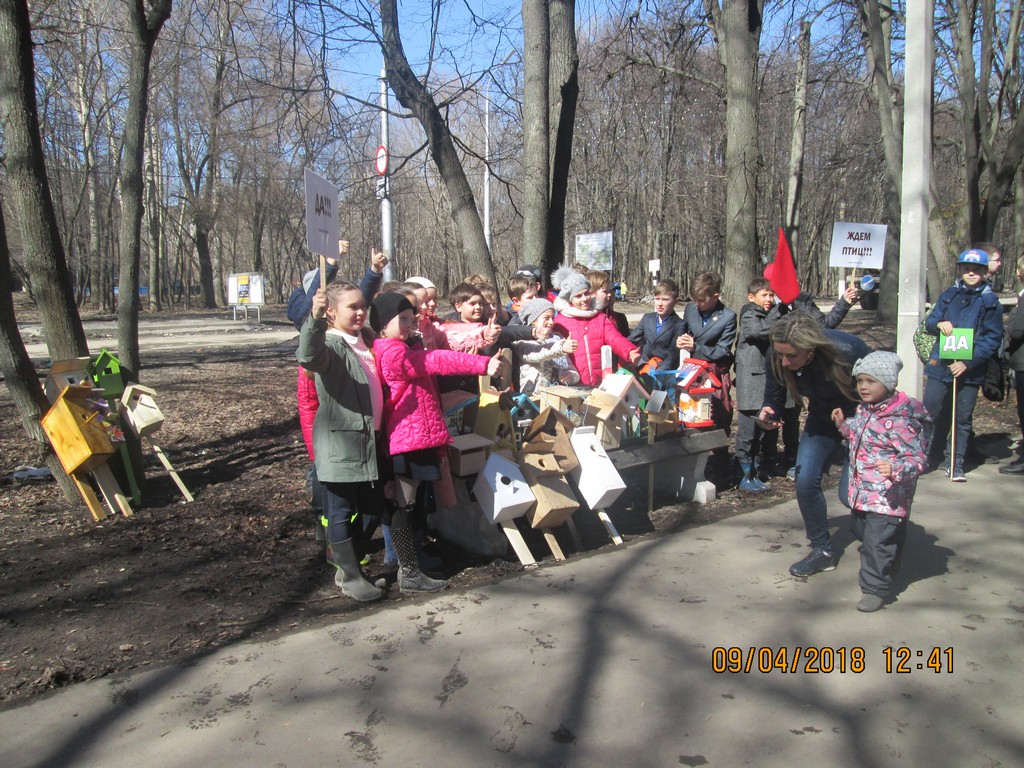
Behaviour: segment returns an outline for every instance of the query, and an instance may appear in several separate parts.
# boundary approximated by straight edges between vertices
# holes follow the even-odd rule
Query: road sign
[[[377,150],[375,161],[375,167],[377,174],[383,176],[387,174],[389,162],[389,157],[387,149],[384,145],[380,145]]]

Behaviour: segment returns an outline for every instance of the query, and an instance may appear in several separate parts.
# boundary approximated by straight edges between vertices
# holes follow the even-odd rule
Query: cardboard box
[[[563,524],[579,507],[579,503],[564,476],[538,473],[530,465],[522,468],[524,476],[537,502],[527,511],[526,516],[532,528],[551,528]]]
[[[626,488],[625,484],[598,438],[595,427],[584,426],[576,429],[571,436],[571,441],[580,465],[571,474],[583,499],[592,510],[603,509],[611,505]]]
[[[450,468],[452,473],[457,476],[466,476],[478,473],[485,466],[489,453],[489,449],[494,445],[494,441],[474,433],[453,436],[453,441],[448,447]]]
[[[515,519],[525,514],[534,504],[536,500],[527,483],[520,469],[514,462],[492,453],[484,467],[479,473],[473,487],[473,492],[486,518],[494,523]]]

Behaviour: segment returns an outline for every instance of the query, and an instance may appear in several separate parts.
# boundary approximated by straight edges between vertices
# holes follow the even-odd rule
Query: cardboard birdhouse
[[[125,390],[125,382],[123,377],[119,360],[111,353],[104,349],[100,352],[92,366],[92,377],[97,386],[103,389],[108,398],[119,399]]]
[[[155,401],[155,390],[136,384],[132,384],[127,387],[121,397],[124,415],[134,433],[140,437],[147,436],[160,429],[164,421],[164,416]]]
[[[541,474],[531,466],[524,466],[522,469],[524,477],[537,501],[525,514],[532,528],[551,528],[565,523],[580,506],[565,476],[554,474]]]
[[[512,520],[525,514],[536,501],[520,469],[515,463],[496,454],[492,454],[479,474],[473,488],[474,494],[488,520],[495,523]]]
[[[55,361],[52,365],[44,384],[44,389],[47,399],[51,404],[55,402],[65,387],[85,384],[91,387],[92,381],[88,371],[90,358],[86,357],[79,357],[69,360]]]
[[[41,425],[65,471],[69,473],[82,472],[91,472],[107,462],[116,449],[104,421],[105,415],[97,400],[92,386],[81,385],[65,386],[50,409],[41,419]]]
[[[624,490],[626,486],[597,436],[595,427],[584,426],[576,428],[570,437],[579,465],[571,474],[583,499],[592,510],[604,509],[613,503]]]
[[[474,433],[453,436],[453,441],[448,447],[450,468],[453,475],[462,477],[478,473],[484,466],[487,460],[490,448],[494,446],[494,441],[490,439]]]
[[[630,410],[637,408],[642,400],[648,400],[650,395],[637,378],[629,374],[610,374],[603,378],[598,389],[616,396],[622,404],[625,409]]]

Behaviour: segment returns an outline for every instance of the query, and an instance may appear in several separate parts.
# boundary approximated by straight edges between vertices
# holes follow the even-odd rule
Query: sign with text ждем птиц
[[[339,258],[339,226],[337,214],[337,206],[338,188],[306,167],[304,176],[305,180],[306,213],[307,229],[307,247],[309,251],[333,259]]]
[[[967,328],[953,328],[949,336],[939,335],[939,358],[945,360],[971,360],[973,356],[973,329]]]
[[[856,269],[873,269],[880,270],[883,266],[887,229],[887,225],[838,222],[834,222],[829,259],[829,267],[844,267]]]

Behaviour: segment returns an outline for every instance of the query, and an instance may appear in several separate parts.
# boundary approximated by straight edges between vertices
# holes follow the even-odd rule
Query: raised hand
[[[499,351],[499,352],[489,358],[487,366],[487,374],[492,377],[500,377],[504,376],[505,370],[505,362]]]
[[[483,338],[487,346],[489,346],[497,342],[501,332],[500,326],[498,325],[494,316],[492,316],[488,321],[483,331]]]
[[[312,305],[311,314],[316,321],[324,318],[329,304],[325,289],[319,288],[315,293],[312,299]]]
[[[575,353],[578,348],[579,344],[578,340],[570,338],[563,341],[562,346],[562,351],[570,354]]]
[[[371,270],[377,273],[382,273],[389,261],[387,255],[382,251],[371,248]]]

